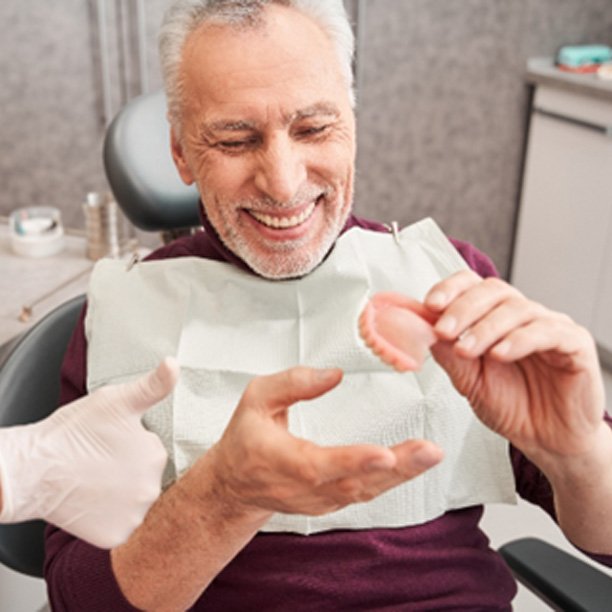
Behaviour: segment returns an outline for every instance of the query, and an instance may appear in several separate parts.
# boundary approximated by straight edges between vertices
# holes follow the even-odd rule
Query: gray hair
[[[175,129],[180,127],[182,83],[180,77],[180,66],[184,44],[189,35],[203,22],[227,24],[239,27],[254,27],[260,22],[263,9],[266,4],[277,4],[295,8],[315,21],[327,35],[334,45],[337,53],[341,70],[346,81],[351,105],[355,104],[353,85],[352,63],[354,50],[354,36],[342,0],[176,0],[166,12],[159,35],[159,48],[161,65],[168,105],[169,117]]]

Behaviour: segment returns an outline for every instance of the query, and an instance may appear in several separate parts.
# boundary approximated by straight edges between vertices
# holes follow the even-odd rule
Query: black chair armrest
[[[554,608],[566,612],[582,611],[589,612],[609,612],[612,608],[612,578],[596,568],[544,541],[534,538],[525,538],[508,543],[498,550],[510,567],[516,579]]]

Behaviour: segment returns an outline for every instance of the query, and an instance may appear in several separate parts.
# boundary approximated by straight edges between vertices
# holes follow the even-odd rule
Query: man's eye
[[[329,125],[323,125],[319,126],[312,126],[307,128],[303,128],[298,131],[298,136],[307,138],[312,136],[316,136],[324,133],[328,129]]]
[[[222,141],[218,142],[218,146],[222,148],[229,149],[238,150],[242,148],[245,148],[253,144],[253,140],[238,140],[236,141]]]
[[[254,135],[255,136],[245,136],[241,138],[226,140],[218,140],[211,145],[215,148],[231,153],[239,153],[243,151],[247,151],[257,146],[260,141],[259,137]]]

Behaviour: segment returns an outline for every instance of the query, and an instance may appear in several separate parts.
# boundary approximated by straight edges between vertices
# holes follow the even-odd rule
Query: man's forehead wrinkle
[[[271,83],[278,87],[296,88],[293,75],[300,69],[299,62],[301,61],[299,55],[288,55],[284,57],[267,58],[263,61],[252,62],[249,58],[243,59],[241,65],[231,64],[198,63],[187,58],[182,61],[189,79],[206,84],[216,102],[232,101],[230,96],[243,91],[257,99],[255,92],[259,89],[268,89]],[[314,67],[306,77],[310,82],[316,82],[321,73]]]

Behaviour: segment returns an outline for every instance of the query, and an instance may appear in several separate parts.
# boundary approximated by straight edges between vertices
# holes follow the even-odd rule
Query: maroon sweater
[[[225,612],[249,610],[273,611],[380,610],[508,610],[516,591],[515,582],[501,557],[489,547],[488,539],[478,526],[483,513],[482,505],[450,512],[423,525],[402,528],[353,531],[337,530],[307,536],[282,533],[260,533],[234,558],[209,586],[192,609]],[[109,552],[94,547],[50,525],[47,530],[45,572],[50,602],[55,612],[118,612],[135,610],[123,597],[112,572]],[[224,247],[207,220],[203,219],[206,231],[176,241],[156,251],[149,259],[195,256],[230,262],[245,269],[246,265]],[[510,448],[518,495],[539,505],[554,518],[551,487],[542,473],[517,450]],[[62,377],[62,404],[86,394],[86,344],[82,318],[75,331],[64,362]],[[452,241],[472,269],[484,277],[497,274],[488,258],[466,242]],[[382,225],[351,217],[344,228],[359,227],[375,231],[385,231]],[[612,567],[612,556],[600,556],[598,560]]]

